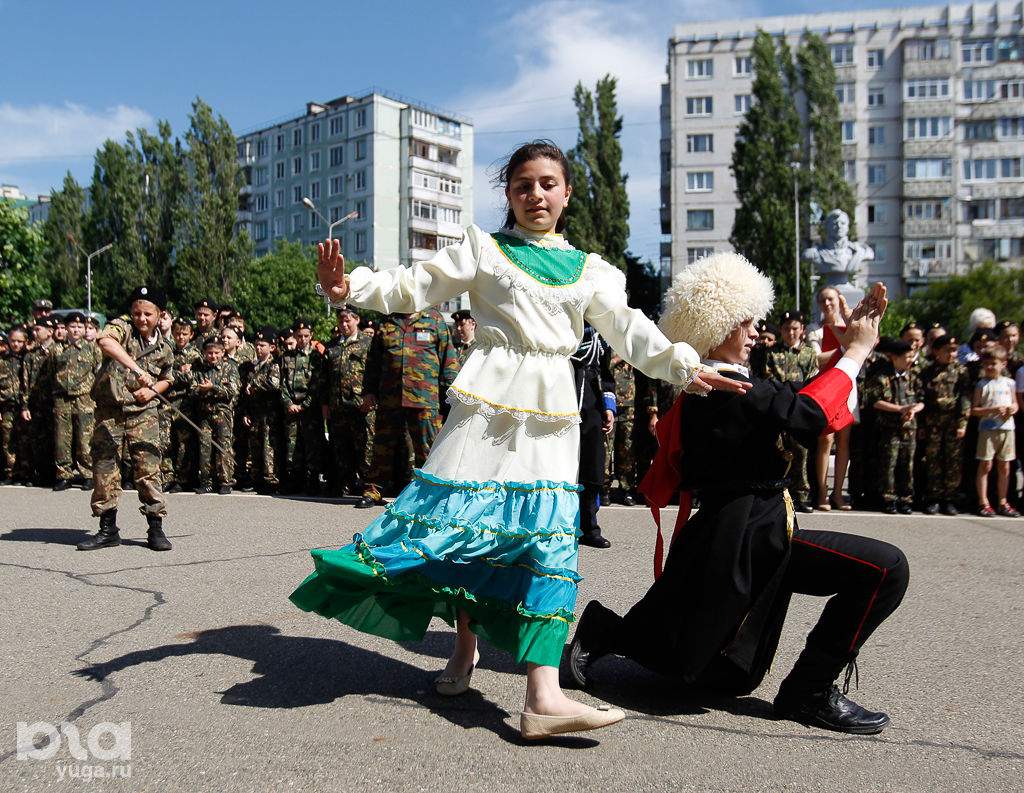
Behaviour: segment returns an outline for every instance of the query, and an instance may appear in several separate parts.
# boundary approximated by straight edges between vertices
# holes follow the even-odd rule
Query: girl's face
[[[27,341],[27,337],[25,333],[21,331],[14,331],[9,334],[8,339],[9,348],[12,353],[17,354],[21,353],[25,348]]]
[[[511,175],[505,193],[518,224],[529,230],[539,232],[553,232],[560,217],[568,203],[572,190],[567,184],[560,164],[547,158],[526,161]]]
[[[839,294],[837,290],[830,289],[824,289],[819,293],[818,300],[818,306],[823,315],[829,315],[837,311],[839,307]]]

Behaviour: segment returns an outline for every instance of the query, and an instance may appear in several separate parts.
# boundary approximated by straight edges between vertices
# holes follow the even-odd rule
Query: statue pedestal
[[[848,283],[827,285],[837,290],[845,299],[847,304],[851,309],[857,305],[865,297],[865,290]]]

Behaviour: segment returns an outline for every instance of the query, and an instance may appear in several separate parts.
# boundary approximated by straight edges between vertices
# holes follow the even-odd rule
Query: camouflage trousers
[[[379,405],[376,414],[373,447],[373,458],[368,481],[379,488],[389,483],[395,491],[411,481],[412,473],[409,467],[410,450],[414,466],[421,467],[425,461],[430,448],[441,427],[442,421],[440,412],[436,410]]]
[[[249,443],[249,466],[250,478],[254,484],[262,483],[275,486],[279,483],[278,466],[282,441],[280,415],[279,411],[255,410],[251,416],[252,424],[248,435]]]
[[[16,453],[15,422],[19,412],[18,405],[5,405],[0,407],[0,480],[12,477],[15,473]]]
[[[369,481],[369,473],[372,457],[372,449],[370,437],[370,414],[361,412],[359,408],[338,408],[332,410],[329,424],[330,442],[334,468],[336,473],[338,486],[342,487]]]
[[[620,490],[631,493],[636,488],[636,461],[633,452],[633,434],[634,430],[633,407],[621,408],[616,418],[613,431],[606,438],[606,484],[617,479]]]
[[[53,408],[50,403],[36,405],[31,408],[32,419],[28,426],[29,435],[25,452],[30,464],[36,484],[50,484],[54,479],[55,470],[53,453],[54,447],[54,421]]]
[[[11,436],[11,443],[13,458],[12,476],[19,481],[32,481],[34,473],[34,463],[32,422],[26,422],[22,417],[22,412],[20,408],[15,411],[13,418],[13,426]]]
[[[161,432],[166,427],[166,443],[163,447],[163,458],[161,466],[165,481],[173,481],[184,486],[193,481],[197,467],[196,458],[196,434],[194,428],[181,416],[166,408],[161,409]],[[184,399],[173,403],[180,411],[191,418],[190,405]]]
[[[913,496],[913,470],[916,442],[916,429],[878,427],[879,473],[879,489],[885,503],[897,502],[910,503]]]
[[[199,484],[209,486],[214,484],[231,486],[235,484],[234,473],[235,463],[233,451],[233,431],[234,411],[228,406],[219,406],[215,409],[200,409],[197,423],[200,429],[198,441],[199,459]],[[214,441],[226,450],[226,454],[214,446]]]
[[[161,492],[159,433],[159,418],[155,406],[145,410],[127,413],[116,406],[96,406],[94,417],[94,429],[91,442],[92,469],[94,486],[91,502],[93,515],[98,516],[117,507],[122,490],[120,469],[122,444],[126,444],[134,473],[134,483],[141,503],[140,512],[148,516],[163,516],[167,514],[166,503]]]
[[[954,501],[958,498],[963,469],[963,440],[956,437],[959,415],[939,417],[923,422],[923,448],[926,498],[929,503]]]
[[[82,477],[91,478],[91,462],[88,451],[88,446],[92,436],[94,403],[87,394],[76,397],[54,397],[54,458],[57,479],[72,479],[76,466]]]
[[[284,414],[284,440],[286,459],[286,468],[289,479],[294,482],[300,482],[309,479],[317,479],[323,467],[324,447],[326,442],[324,432],[324,423],[319,406],[313,406],[296,415]]]
[[[782,449],[791,455],[788,476],[791,480],[789,490],[792,495],[805,501],[809,498],[810,490],[807,474],[807,449],[799,444],[789,434],[782,434]],[[820,501],[825,497],[819,496]]]

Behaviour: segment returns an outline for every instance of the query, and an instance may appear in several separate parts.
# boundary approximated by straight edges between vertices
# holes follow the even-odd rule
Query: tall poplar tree
[[[0,202],[0,320],[5,324],[28,314],[33,300],[49,295],[43,266],[45,245],[39,225],[30,223],[27,209],[17,206],[13,200],[2,198]]]
[[[567,211],[567,237],[574,246],[582,250],[595,252],[625,272],[626,266],[629,207],[626,185],[627,176],[621,173],[622,148],[619,141],[623,120],[618,114],[615,92],[617,80],[609,74],[598,80],[594,94],[578,83],[573,98],[579,121],[577,145],[567,153],[572,171],[574,189]]]
[[[84,306],[86,291],[84,258],[68,238],[68,233],[81,245],[85,246],[84,228],[85,192],[68,171],[61,189],[52,193],[49,212],[41,228],[47,251],[50,286],[49,291],[56,306]]]
[[[752,51],[754,74],[751,106],[738,130],[732,158],[732,169],[736,183],[737,208],[730,241],[737,251],[756,263],[774,282],[778,301],[783,304],[795,301],[796,227],[794,217],[794,170],[792,162],[800,144],[800,121],[791,91],[793,78],[792,55],[783,37],[777,48],[772,38],[764,29],[758,29]]]

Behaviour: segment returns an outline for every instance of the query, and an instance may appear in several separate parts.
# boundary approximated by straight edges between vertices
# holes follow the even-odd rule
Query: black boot
[[[148,547],[154,551],[166,551],[172,549],[172,545],[163,532],[162,521],[162,517],[151,515],[147,516],[148,526],[147,539]]]
[[[612,543],[602,536],[600,528],[597,523],[597,517],[600,495],[599,487],[592,485],[584,485],[580,497],[580,527],[582,535],[579,539],[579,544],[597,548],[608,548]]]
[[[585,608],[578,622],[574,636],[570,646],[568,667],[571,676],[578,686],[585,688],[588,683],[587,673],[590,665],[599,658],[611,652],[611,640],[617,631],[616,624],[620,619],[618,615],[606,608],[594,599]]]
[[[117,509],[101,513],[99,531],[95,534],[77,545],[77,549],[85,551],[120,545],[119,529],[116,525],[116,517]]]
[[[815,726],[839,732],[854,734],[875,734],[881,732],[889,723],[889,717],[885,713],[869,711],[846,698],[834,683],[824,691],[808,695],[784,695],[781,691],[774,701],[774,711],[778,717],[795,721],[810,726]]]
[[[71,481],[68,479],[58,479],[54,485],[53,484],[52,490],[58,492],[63,491],[71,487]]]

